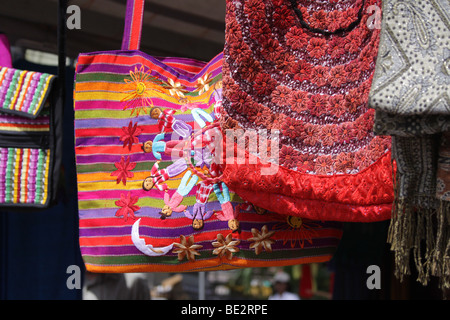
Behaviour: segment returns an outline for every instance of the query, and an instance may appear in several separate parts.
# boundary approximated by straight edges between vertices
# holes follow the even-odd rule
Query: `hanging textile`
[[[412,254],[419,281],[424,284],[428,283],[431,275],[441,278],[441,285],[448,288],[450,284],[450,232],[449,205],[447,195],[448,167],[448,134],[450,119],[450,52],[448,45],[450,38],[449,22],[450,2],[446,0],[419,1],[385,0],[383,4],[383,14],[380,39],[380,49],[368,104],[376,110],[374,130],[377,135],[392,135],[393,159],[397,165],[394,206],[388,241],[392,244],[396,260],[396,275],[401,279],[410,273],[410,258]]]

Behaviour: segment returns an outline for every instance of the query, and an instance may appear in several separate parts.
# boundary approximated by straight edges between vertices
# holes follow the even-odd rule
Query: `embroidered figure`
[[[184,172],[188,168],[184,159],[180,159],[175,162],[167,167],[168,168],[159,169],[159,165],[160,161],[156,161],[153,166],[151,170],[151,175],[143,181],[143,189],[147,191],[151,190],[154,187],[161,191],[164,191],[168,189],[167,185],[164,182],[170,178],[178,175]]]
[[[239,222],[237,219],[237,213],[234,209],[230,201],[230,196],[228,188],[222,181],[219,186],[219,183],[214,184],[213,189],[221,205],[221,211],[216,211],[215,214],[218,219],[222,221],[228,221],[229,228],[233,231],[237,231],[239,228]]]

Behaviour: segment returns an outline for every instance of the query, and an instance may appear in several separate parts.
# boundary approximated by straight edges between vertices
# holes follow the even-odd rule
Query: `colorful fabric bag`
[[[226,37],[223,72],[224,92],[224,113],[221,123],[223,130],[230,133],[227,145],[233,145],[226,153],[223,181],[245,200],[270,211],[313,219],[361,222],[382,221],[390,218],[393,196],[393,169],[391,164],[390,137],[375,136],[373,132],[374,110],[368,107],[368,99],[378,50],[379,30],[375,26],[380,11],[381,0],[338,1],[228,0],[226,12]],[[257,137],[244,145],[245,136]]]
[[[0,207],[23,208],[46,208],[56,200],[56,192],[58,184],[60,166],[62,109],[58,96],[56,76],[48,74],[6,67],[0,67]]]
[[[93,272],[180,272],[264,266],[280,266],[330,260],[342,235],[340,223],[316,221],[283,216],[269,212],[257,212],[252,205],[243,201],[222,180],[221,166],[215,155],[217,143],[222,139],[218,121],[222,102],[222,52],[208,62],[185,58],[153,57],[139,50],[144,0],[128,1],[122,50],[80,54],[77,62],[74,93],[75,125],[75,146],[78,186],[80,248],[87,270]]]
[[[428,284],[431,276],[439,277],[441,287],[450,288],[450,205],[448,196],[450,175],[448,168],[449,158],[450,90],[450,52],[448,44],[450,39],[449,0],[416,1],[396,0],[384,0],[383,5],[383,15],[380,38],[380,50],[377,60],[376,69],[369,98],[370,106],[376,110],[374,129],[376,134],[392,136],[393,158],[397,165],[394,205],[388,240],[395,255],[396,275],[401,279],[410,274],[410,261],[412,257],[419,281],[424,285]]]

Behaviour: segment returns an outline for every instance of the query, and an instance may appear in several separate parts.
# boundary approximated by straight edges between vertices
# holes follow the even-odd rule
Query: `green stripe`
[[[14,176],[14,161],[15,149],[13,148],[8,148],[7,163],[5,186],[5,202],[11,202],[11,200],[13,196],[13,185],[12,180]]]
[[[238,253],[234,253],[233,256],[243,259],[249,259],[249,264],[252,261],[258,262],[276,260],[291,260],[308,257],[314,257],[334,254],[336,247],[323,247],[321,248],[313,248],[293,250],[287,250],[283,249],[269,253],[263,252],[258,255],[255,254],[253,250],[247,250],[241,249]],[[180,262],[177,257],[177,255],[170,255],[154,257],[149,257],[144,255],[128,256],[96,256],[84,255],[83,258],[86,263],[101,265],[121,265],[144,264],[159,264],[174,265],[182,263],[189,263],[185,260]],[[212,250],[204,251],[198,250],[201,256],[196,256],[196,261],[206,260],[207,259],[215,258],[218,256],[212,254]],[[222,259],[223,263],[232,262],[232,260]]]
[[[43,195],[42,192],[42,178],[44,162],[45,158],[42,150],[39,150],[38,159],[37,169],[36,176],[36,182],[35,199],[35,203],[39,203],[41,200]]]

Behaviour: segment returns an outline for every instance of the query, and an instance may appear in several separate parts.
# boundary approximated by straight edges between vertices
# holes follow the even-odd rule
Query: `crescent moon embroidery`
[[[165,247],[154,248],[152,245],[146,245],[145,240],[139,237],[139,224],[141,219],[138,219],[133,225],[131,235],[132,241],[136,248],[143,253],[148,256],[159,256],[164,255],[170,251],[173,247],[173,244],[170,245]]]

